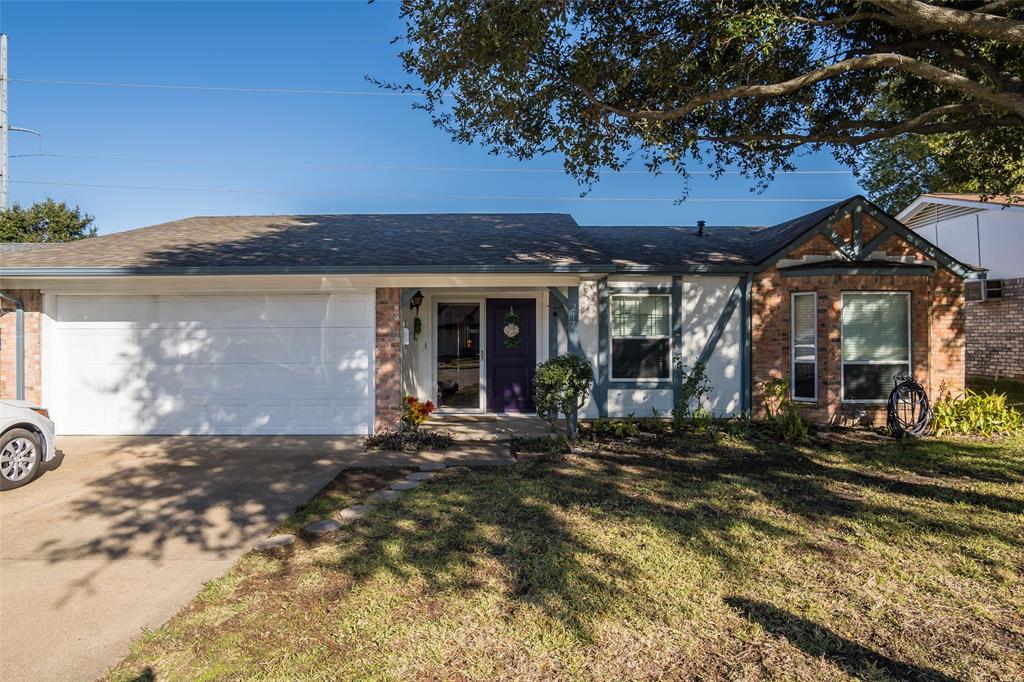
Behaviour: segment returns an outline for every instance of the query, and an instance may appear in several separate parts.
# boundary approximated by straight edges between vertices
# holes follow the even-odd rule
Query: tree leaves
[[[983,154],[986,144],[1002,144],[990,132],[1024,128],[1024,43],[1016,39],[1024,4],[978,12],[978,2],[923,3],[914,1],[818,3],[799,0],[642,0],[585,0],[500,2],[404,0],[401,13],[407,27],[403,64],[427,96],[423,109],[458,142],[483,145],[493,153],[524,159],[553,152],[563,157],[565,170],[585,187],[599,180],[602,169],[618,169],[639,157],[653,173],[668,168],[684,176],[691,161],[716,171],[735,166],[761,188],[780,170],[790,170],[796,154],[828,147],[839,161],[853,166],[876,157],[861,152],[867,145],[908,135],[968,135]],[[951,154],[944,162],[951,177],[970,173],[972,166],[959,167]]]
[[[94,236],[97,230],[92,226],[93,216],[82,213],[78,206],[71,208],[64,202],[57,202],[50,197],[27,208],[22,207],[16,203],[8,210],[0,211],[0,242],[22,242],[45,243],[66,242]]]

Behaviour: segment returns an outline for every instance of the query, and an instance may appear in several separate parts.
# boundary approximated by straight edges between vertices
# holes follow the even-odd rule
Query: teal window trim
[[[671,383],[673,373],[671,360],[676,346],[673,342],[673,334],[672,296],[671,292],[660,288],[654,292],[623,293],[618,288],[611,288],[609,294],[609,321],[611,328],[611,332],[609,336],[609,382],[618,388],[625,384],[635,384],[643,387],[647,387],[666,382]],[[616,377],[615,372],[614,362],[611,358],[611,344],[617,339],[651,339],[656,340],[665,339],[669,340],[669,360],[668,375],[648,378]],[[621,298],[665,299],[667,303],[665,307],[665,313],[667,317],[665,334],[615,334],[614,322],[611,318],[614,313],[616,299]]]
[[[608,280],[605,276],[597,281],[598,329],[597,375],[594,390],[594,396],[600,417],[608,417],[608,412],[607,396],[609,375],[610,317],[609,293]]]
[[[682,323],[682,300],[683,276],[677,274],[672,277],[671,300],[672,335],[671,354],[671,377],[673,388],[673,406],[677,406],[678,398],[678,389],[682,381],[682,370],[681,366],[683,334]]]
[[[752,282],[753,278],[752,274],[747,274],[742,278],[741,325],[741,337],[743,345],[741,359],[741,412],[748,416],[752,414]]]

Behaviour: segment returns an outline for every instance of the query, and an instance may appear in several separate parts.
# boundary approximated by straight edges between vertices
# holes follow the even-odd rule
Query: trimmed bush
[[[565,416],[567,437],[571,440],[576,440],[578,436],[577,425],[577,412],[586,402],[593,380],[593,372],[589,363],[578,356],[564,353],[537,366],[534,382],[534,399],[536,408],[539,414],[549,421],[553,428],[559,413]]]

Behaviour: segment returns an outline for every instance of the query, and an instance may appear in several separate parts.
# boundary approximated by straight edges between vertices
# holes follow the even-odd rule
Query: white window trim
[[[791,369],[790,380],[791,397],[797,402],[817,402],[818,396],[819,363],[818,358],[818,304],[817,291],[812,292],[792,292],[790,304],[791,320],[791,341],[790,345],[791,357]],[[813,397],[798,397],[795,393],[796,342],[796,332],[795,299],[799,296],[812,296],[814,301],[814,393]]]
[[[880,405],[888,403],[886,399],[861,400],[845,399],[845,365],[875,365],[898,364],[894,362],[878,361],[855,361],[847,362],[843,357],[842,351],[845,334],[843,319],[843,311],[845,307],[845,301],[847,294],[867,294],[904,296],[907,300],[907,359],[906,364],[908,373],[912,371],[913,362],[912,317],[912,299],[909,291],[892,291],[856,290],[858,291],[841,291],[840,328],[841,333],[840,340],[840,394],[842,403]]]
[[[672,344],[672,312],[671,293],[662,293],[641,292],[637,293],[627,293],[611,294],[609,298],[608,314],[609,318],[608,323],[609,327],[607,356],[609,363],[609,381],[623,383],[645,383],[656,384],[671,380],[672,376],[671,360],[673,351]],[[667,376],[655,378],[642,378],[616,377],[613,358],[612,348],[615,339],[669,339],[669,357],[670,361]],[[668,312],[669,327],[667,335],[627,336],[617,336],[614,333],[613,318],[614,298],[636,298],[638,297],[658,297],[667,299],[668,304],[667,308]]]

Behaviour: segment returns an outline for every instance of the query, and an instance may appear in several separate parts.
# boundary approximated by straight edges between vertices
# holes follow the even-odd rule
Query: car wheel
[[[24,429],[13,429],[0,436],[0,490],[7,490],[19,487],[31,481],[38,473],[42,456],[40,440],[36,434]]]

